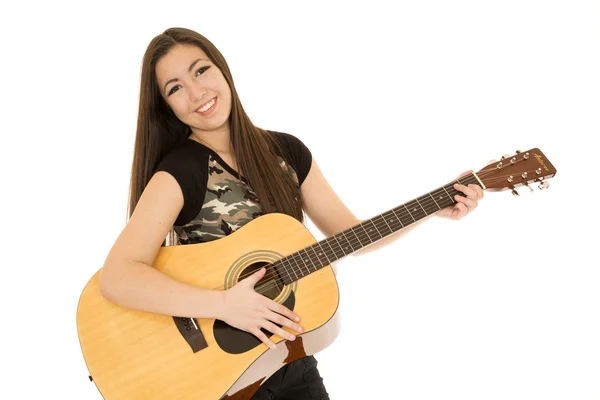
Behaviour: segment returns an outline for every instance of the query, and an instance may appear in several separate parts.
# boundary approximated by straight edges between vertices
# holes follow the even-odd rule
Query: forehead
[[[188,73],[188,69],[192,62],[198,59],[210,60],[203,50],[197,46],[185,44],[179,44],[174,47],[157,62],[155,71],[159,85],[163,85],[168,80],[182,76]]]

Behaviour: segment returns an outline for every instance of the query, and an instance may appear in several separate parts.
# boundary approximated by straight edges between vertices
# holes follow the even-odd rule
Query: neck
[[[230,135],[228,124],[225,124],[219,128],[209,131],[201,130],[191,127],[192,134],[188,137],[210,148],[218,153],[227,153],[231,152]]]
[[[347,229],[279,260],[273,264],[278,274],[285,284],[289,284],[309,274],[383,238],[427,216],[456,203],[454,196],[462,193],[453,188],[453,183],[459,183],[466,185],[471,183],[481,185],[475,174],[470,174],[406,203]]]

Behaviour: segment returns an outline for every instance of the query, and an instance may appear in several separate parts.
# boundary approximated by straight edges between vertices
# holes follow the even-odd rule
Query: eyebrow
[[[202,60],[207,61],[209,61],[205,59],[197,59],[191,63],[188,69],[188,72],[191,72],[197,62]],[[163,90],[163,94],[166,90],[166,88],[168,84],[179,80],[177,78],[173,78],[165,83]]]

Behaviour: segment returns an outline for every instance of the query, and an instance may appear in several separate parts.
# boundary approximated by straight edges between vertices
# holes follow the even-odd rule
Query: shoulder
[[[187,139],[187,140],[164,155],[159,163],[157,168],[166,168],[189,163],[198,163],[202,161],[207,154],[203,147],[192,140]]]
[[[271,136],[280,146],[283,154],[278,154],[296,171],[299,181],[299,185],[301,185],[308,174],[311,166],[312,158],[312,153],[302,140],[293,134],[271,130],[267,130]]]
[[[300,147],[307,147],[299,138],[294,135],[289,133],[270,130],[266,131],[271,134],[272,137],[284,146],[291,148],[289,149],[294,149]]]
[[[204,191],[208,174],[208,153],[204,147],[191,140],[186,140],[183,144],[173,149],[163,157],[156,168],[155,173],[162,171],[169,173],[178,183],[184,198],[184,205],[182,210],[176,221],[176,225],[181,225],[189,221],[198,211],[203,199]]]
[[[168,172],[176,178],[181,185],[182,181],[191,179],[196,180],[201,179],[205,173],[206,175],[208,155],[207,149],[193,140],[186,140],[185,142],[168,152],[161,160],[157,166],[155,172],[162,171]]]

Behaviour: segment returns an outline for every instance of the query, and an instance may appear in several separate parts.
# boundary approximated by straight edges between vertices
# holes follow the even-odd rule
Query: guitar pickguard
[[[278,302],[293,311],[295,304],[295,297],[293,289],[297,285],[293,284],[288,286],[284,285],[277,270],[268,263],[280,259],[280,255],[264,251],[258,251],[251,254],[246,254],[234,265],[235,275],[234,282],[227,282],[226,286],[233,286],[238,282],[240,277],[246,277],[263,267],[268,268],[267,272],[263,278],[255,285],[255,290],[267,297]],[[252,334],[248,332],[235,328],[220,320],[215,320],[213,326],[213,333],[215,340],[221,349],[226,352],[232,354],[240,354],[248,351],[260,345],[262,341]],[[274,334],[264,329],[260,329],[268,338]],[[233,278],[232,274],[229,274],[229,279]]]

